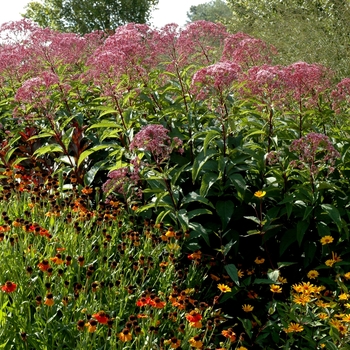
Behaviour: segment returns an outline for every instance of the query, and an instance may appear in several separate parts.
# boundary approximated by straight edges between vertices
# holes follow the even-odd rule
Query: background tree
[[[83,34],[98,30],[108,31],[129,22],[142,23],[146,23],[150,16],[152,8],[158,4],[158,0],[42,0],[41,2],[33,1],[27,5],[24,17],[32,20],[42,27],[48,27],[65,32],[73,32]]]
[[[214,0],[208,3],[193,6],[188,14],[191,21],[202,19],[218,21],[226,25],[229,31],[234,33],[241,31],[274,45],[280,53],[275,62],[287,65],[297,61],[304,61],[310,63],[319,63],[333,69],[338,77],[350,76],[350,70],[349,60],[350,50],[350,0],[225,0]],[[221,12],[216,9],[225,7],[230,9]]]
[[[232,18],[232,11],[225,1],[221,0],[212,0],[212,1],[195,6],[191,6],[189,12],[187,12],[187,16],[190,22],[191,21],[204,20],[214,22],[229,20]]]
[[[281,54],[278,63],[287,64],[301,60],[311,63],[317,62],[334,69],[338,76],[345,76],[350,74],[349,58],[350,20],[350,0],[287,0],[283,1],[275,0],[227,0],[228,4],[232,10],[233,15],[229,25],[231,31],[243,31],[249,34],[260,38],[277,47]]]

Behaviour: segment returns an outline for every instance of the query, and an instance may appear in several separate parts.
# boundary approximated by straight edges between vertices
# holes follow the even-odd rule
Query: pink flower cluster
[[[59,82],[58,76],[52,73],[45,72],[40,76],[36,77],[26,80],[18,90],[15,96],[15,100],[19,102],[32,104],[34,108],[37,108],[49,105],[50,101],[49,94],[48,96],[47,91],[54,85],[58,84]]]
[[[46,86],[44,75],[56,74],[61,84],[59,93],[64,94],[68,86],[77,86],[76,82],[83,82],[85,87],[95,93],[98,88],[100,95],[111,97],[116,104],[128,93],[132,91],[136,93],[143,87],[148,88],[151,78],[156,74],[158,84],[169,84],[169,79],[180,81],[183,96],[192,92],[199,99],[204,99],[213,94],[233,93],[243,98],[251,97],[261,104],[276,108],[298,112],[309,107],[318,107],[319,97],[329,90],[331,77],[330,71],[319,65],[300,62],[284,67],[270,65],[271,57],[277,53],[274,47],[243,33],[229,34],[222,24],[200,21],[190,23],[182,29],[175,24],[169,24],[160,29],[154,29],[144,24],[131,23],[117,28],[113,34],[109,36],[100,32],[91,33],[82,37],[72,33],[60,33],[47,28],[43,29],[27,20],[17,21],[0,26],[0,38],[4,41],[0,48],[0,92],[7,97],[9,87],[15,91],[21,85],[16,97],[20,103],[31,103],[38,97],[39,85]],[[344,80],[333,93],[334,98],[340,102],[346,98],[348,82]],[[237,81],[246,87],[237,91],[232,90],[232,84]],[[191,87],[185,84],[184,74],[188,77],[193,74]],[[47,94],[42,96],[46,105],[51,98],[49,88]],[[75,91],[79,98],[81,91]]]
[[[152,124],[144,127],[136,134],[134,138],[130,144],[130,150],[133,151],[138,150],[150,152],[150,153],[157,164],[159,164],[167,160],[172,152],[176,148],[180,148],[179,151],[181,154],[183,151],[182,147],[182,142],[179,138],[175,137],[172,140],[168,135],[169,131],[165,127],[161,125]]]
[[[251,97],[270,107],[297,112],[301,112],[303,108],[313,108],[318,106],[320,96],[324,94],[329,90],[331,83],[332,72],[321,65],[302,62],[298,62],[287,66],[281,66],[265,65],[252,67],[246,74],[241,75],[241,81],[244,85],[240,92],[241,98]]]
[[[303,62],[297,62],[284,68],[284,72],[283,76],[286,87],[286,94],[290,101],[295,101],[298,103],[303,103],[306,108],[311,108],[317,106],[319,102],[319,96],[331,87],[331,77],[332,75],[330,70],[319,64],[310,64]]]
[[[233,82],[237,80],[241,71],[241,67],[237,64],[233,62],[227,61],[219,62],[210,66],[201,69],[196,72],[193,77],[192,81],[192,85],[191,92],[196,95],[197,95],[197,99],[203,100],[207,98],[208,96],[214,92],[222,94],[226,90],[232,87]]]
[[[264,64],[265,65],[252,67],[245,75],[240,78],[245,82],[243,86],[240,90],[241,97],[248,97],[252,96],[263,104],[265,104],[271,107],[274,106],[274,107],[278,106],[282,107],[285,96],[285,87],[283,81],[283,74],[284,72],[283,67]]]
[[[328,173],[334,172],[334,166],[336,159],[340,158],[340,154],[334,147],[330,140],[326,135],[317,133],[310,133],[305,136],[297,140],[293,141],[290,147],[290,151],[297,153],[299,157],[299,166],[308,168],[313,176],[316,176],[321,169],[327,167],[328,169]]]
[[[337,84],[336,88],[332,91],[331,96],[332,96],[333,104],[332,106],[336,113],[340,113],[342,107],[345,107],[346,111],[348,109],[348,105],[350,102],[350,78],[346,78]]]
[[[111,171],[108,175],[109,179],[103,184],[102,189],[105,193],[115,192],[120,194],[127,198],[128,197],[132,197],[136,195],[141,198],[142,193],[140,189],[141,188],[137,188],[138,183],[140,179],[137,168],[132,171],[127,167],[123,167],[116,170]]]
[[[52,102],[51,98],[51,94],[55,92],[66,93],[70,90],[70,86],[66,84],[60,84],[59,78],[56,74],[48,72],[43,72],[41,75],[30,79],[26,80],[18,90],[15,96],[15,100],[21,103],[26,103],[34,108],[48,111]]]
[[[247,34],[241,32],[237,32],[239,33],[229,35],[225,40],[224,48],[222,55],[222,60],[228,60],[233,61],[240,65],[246,69],[258,65],[267,64],[271,62],[271,57],[277,54],[276,48],[271,45],[269,45],[260,39],[256,39]]]
[[[148,73],[157,63],[156,59],[157,51],[156,43],[153,39],[155,31],[146,25],[131,23],[117,28],[114,35],[107,38],[104,43],[94,53],[87,62],[90,67],[89,75],[93,78],[95,83],[108,89],[106,95],[113,95],[115,90],[122,75],[126,75],[134,81],[148,81]],[[111,84],[114,79],[115,83]]]
[[[199,21],[191,22],[181,31],[177,41],[176,42],[176,47],[179,57],[181,57],[182,64],[194,64],[198,66],[205,66],[209,64],[212,64],[219,59],[224,46],[225,39],[229,35],[224,25],[218,23],[214,23],[202,20]]]

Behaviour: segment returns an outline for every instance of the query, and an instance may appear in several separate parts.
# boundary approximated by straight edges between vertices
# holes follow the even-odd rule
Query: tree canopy
[[[226,2],[222,0],[212,0],[212,1],[194,6],[191,6],[189,12],[187,12],[187,16],[190,22],[191,21],[204,20],[214,22],[220,21],[221,22],[224,20],[228,20],[232,18],[232,12]]]
[[[275,0],[228,0],[228,4],[233,11],[233,16],[230,22],[230,30],[236,31],[241,30],[275,45],[281,53],[282,63],[289,63],[300,60],[320,63],[333,69],[340,75],[349,75],[350,69],[348,65],[350,37],[350,0],[287,0],[283,1]]]
[[[41,2],[37,1],[32,1],[27,5],[24,17],[32,20],[42,27],[49,27],[64,32],[73,32],[83,34],[98,30],[108,31],[128,22],[143,23],[147,22],[154,6],[158,4],[158,0],[42,0]]]
[[[334,69],[338,76],[350,75],[349,57],[350,47],[350,0],[225,0],[212,0],[211,2],[192,7],[188,14],[189,20],[213,20],[218,21],[226,25],[229,31],[234,33],[241,31],[275,46],[280,53],[277,63],[286,64],[302,60],[311,63],[319,63]],[[230,9],[222,12],[217,9],[226,7]]]

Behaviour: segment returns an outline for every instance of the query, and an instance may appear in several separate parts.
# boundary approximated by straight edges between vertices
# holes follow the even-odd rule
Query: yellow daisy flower
[[[271,285],[270,286],[270,291],[274,293],[282,293],[282,287],[278,285],[273,284]]]
[[[240,268],[237,272],[238,277],[241,278],[244,276],[244,273]]]
[[[321,244],[324,245],[332,243],[334,240],[334,238],[332,236],[328,235],[325,236],[320,239]]]
[[[303,305],[305,306],[307,303],[311,301],[311,299],[309,295],[305,295],[301,294],[302,295],[293,295],[293,300],[296,304]]]
[[[339,300],[348,300],[349,296],[349,295],[345,293],[341,293],[338,297]]]
[[[252,312],[254,308],[252,305],[248,304],[244,304],[242,307],[243,311],[248,312]]]
[[[231,288],[228,286],[224,284],[218,284],[218,287],[220,291],[224,293],[231,292]]]
[[[264,191],[258,190],[260,191],[256,191],[254,194],[254,196],[258,198],[262,198],[266,195],[266,191]]]
[[[346,314],[342,317],[342,321],[346,322],[350,322],[350,314]]]
[[[265,259],[263,258],[258,257],[253,261],[257,264],[263,264],[265,261]]]
[[[287,333],[298,332],[302,332],[304,330],[303,326],[299,325],[301,324],[291,322],[288,327],[283,330]]]
[[[318,271],[314,270],[310,270],[307,275],[308,278],[310,279],[314,279],[318,277],[319,275]]]

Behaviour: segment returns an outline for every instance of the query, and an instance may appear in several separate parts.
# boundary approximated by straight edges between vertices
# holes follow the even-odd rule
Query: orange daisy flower
[[[17,286],[14,282],[8,281],[1,287],[1,290],[7,293],[11,293],[15,291],[17,287]]]
[[[200,339],[200,336],[195,336],[189,339],[189,344],[190,342],[191,347],[193,347],[197,349],[201,349],[203,347],[203,343]]]
[[[193,309],[190,313],[186,314],[186,319],[190,322],[197,322],[201,320],[202,318],[202,316],[194,310]]]
[[[96,331],[97,325],[97,321],[93,319],[90,319],[88,323],[85,324],[86,327],[88,327],[88,332],[90,333],[94,333]]]
[[[53,293],[52,295],[52,293],[48,293],[46,296],[44,304],[50,307],[54,305]]]
[[[50,267],[49,262],[46,260],[44,260],[37,265],[40,270],[44,272],[45,271],[47,271]]]
[[[118,338],[123,342],[131,341],[132,339],[132,335],[129,330],[130,329],[125,328],[122,330],[123,331],[119,333]]]
[[[109,320],[109,316],[103,311],[99,311],[99,312],[92,315],[92,317],[96,320],[101,324],[107,324]]]
[[[60,258],[60,254],[59,253],[57,257],[57,254],[55,257],[51,257],[50,260],[51,261],[57,265],[63,264],[65,262]]]
[[[221,333],[224,337],[228,339],[232,342],[236,341],[236,335],[230,327],[229,329],[225,330],[224,329]]]

